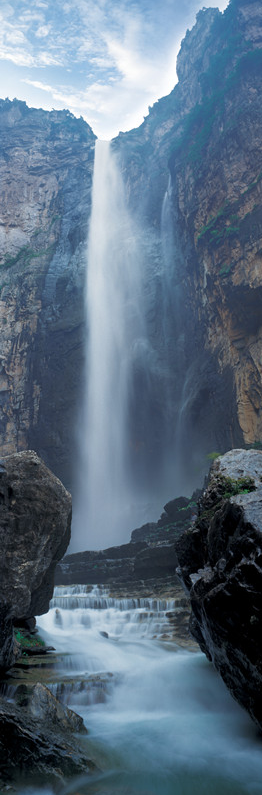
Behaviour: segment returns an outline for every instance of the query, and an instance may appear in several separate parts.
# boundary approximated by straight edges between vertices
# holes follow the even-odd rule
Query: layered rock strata
[[[24,102],[0,100],[0,129],[1,135],[0,158],[1,193],[0,246],[0,304],[1,326],[0,361],[0,424],[1,452],[4,456],[27,448],[36,450],[56,474],[68,485],[71,480],[71,458],[75,427],[75,416],[81,389],[83,367],[84,323],[83,288],[86,265],[86,242],[91,200],[91,189],[95,136],[83,119],[76,120],[69,111],[45,111],[28,108]]]
[[[77,584],[105,584],[109,583],[114,587],[140,588],[139,581],[143,580],[144,585],[148,580],[166,580],[174,574],[177,563],[175,548],[175,541],[187,527],[191,525],[196,514],[198,493],[194,493],[191,499],[182,497],[174,499],[166,504],[158,522],[146,524],[132,532],[130,543],[97,551],[85,551],[68,555],[56,567],[55,581],[56,585]]]
[[[261,600],[262,584],[262,451],[252,451],[234,450],[217,459],[211,469],[208,486],[201,499],[199,516],[194,527],[186,532],[177,543],[176,548],[180,566],[178,572],[192,603],[191,630],[193,636],[218,671],[236,700],[249,711],[252,718],[262,727],[262,658],[261,635],[262,604]]]
[[[55,566],[65,553],[70,539],[71,521],[71,497],[62,484],[47,468],[34,452],[25,451],[1,459],[0,468],[0,527],[1,549],[0,576],[1,582],[0,605],[0,668],[6,669],[14,662],[14,649],[13,626],[14,622],[42,614],[48,611],[53,589]]]

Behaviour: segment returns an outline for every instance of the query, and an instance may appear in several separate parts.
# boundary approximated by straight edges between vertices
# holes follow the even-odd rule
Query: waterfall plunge
[[[134,528],[139,519],[136,515],[129,469],[129,435],[128,408],[132,387],[132,374],[139,351],[143,343],[143,326],[141,306],[141,255],[138,249],[139,235],[127,209],[122,178],[109,142],[96,142],[93,184],[92,209],[89,232],[86,301],[88,333],[86,379],[87,394],[81,431],[82,468],[78,503],[74,520],[74,533],[86,548],[95,549],[122,542],[126,531]]]

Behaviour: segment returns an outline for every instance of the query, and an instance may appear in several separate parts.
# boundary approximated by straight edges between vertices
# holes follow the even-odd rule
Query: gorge
[[[180,795],[250,795],[261,792],[261,741],[248,715],[235,703],[197,646],[211,659],[230,691],[261,727],[260,700],[261,661],[259,626],[261,586],[261,418],[262,218],[261,195],[262,158],[261,119],[262,9],[259,0],[230,0],[225,12],[205,7],[183,40],[177,62],[178,81],[171,93],[154,104],[141,126],[106,142],[98,141],[90,126],[67,111],[39,111],[18,100],[0,100],[2,205],[0,223],[0,400],[1,478],[10,459],[43,461],[73,494],[72,540],[68,555],[56,567],[56,588],[49,612],[43,616],[41,582],[34,605],[41,637],[57,651],[41,661],[22,659],[14,669],[13,648],[4,655],[0,721],[10,732],[2,740],[2,756],[15,768],[9,745],[13,725],[21,727],[23,778],[1,777],[2,793],[10,786],[18,793],[74,793]],[[49,560],[42,537],[48,503],[47,495],[38,539],[52,574],[69,540],[68,518],[64,542],[57,540],[57,519],[50,518],[55,555]],[[18,497],[4,486],[0,510],[12,512]],[[32,618],[29,607],[12,612],[8,603],[9,640],[14,620]],[[66,708],[70,704],[82,716],[90,735],[68,741],[68,732],[81,732],[82,720]],[[17,538],[27,532],[27,519],[18,506],[21,527],[14,511]],[[15,575],[15,553],[13,570],[4,560],[6,582]],[[177,563],[188,597],[183,594],[175,573]],[[192,607],[191,627],[194,642],[188,632],[189,595]],[[251,484],[248,462],[255,459],[255,477]],[[31,747],[34,755],[34,773],[27,771]],[[34,549],[28,551],[30,573],[34,571]],[[27,562],[19,563],[19,573],[27,579]],[[70,495],[63,495],[70,512]],[[238,598],[244,619],[239,621]],[[2,614],[7,606],[1,593]],[[210,481],[205,480],[212,460]]]
[[[237,2],[231,2],[223,15],[211,8],[198,13],[196,26],[185,36],[177,64],[179,82],[169,96],[157,101],[139,129],[119,135],[113,143],[124,182],[128,207],[138,228],[143,227],[142,248],[144,290],[142,294],[145,341],[137,352],[132,395],[130,393],[129,462],[136,488],[143,484],[147,512],[156,497],[155,519],[165,501],[200,484],[208,467],[207,456],[213,452],[261,442],[261,365],[260,361],[261,295],[260,251],[261,247],[261,170],[260,101],[261,11],[259,2]],[[67,112],[32,110],[19,101],[1,101],[1,174],[3,183],[1,293],[1,444],[3,454],[27,448],[34,449],[75,495],[79,476],[75,464],[77,454],[76,423],[82,406],[85,375],[85,321],[84,290],[88,220],[90,216],[95,136],[86,123]]]

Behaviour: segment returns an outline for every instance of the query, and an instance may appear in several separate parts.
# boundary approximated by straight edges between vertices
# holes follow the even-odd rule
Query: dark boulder
[[[47,468],[34,452],[25,451],[7,457],[1,460],[0,473],[0,541],[1,545],[0,578],[1,585],[0,596],[0,668],[5,669],[13,663],[13,623],[20,618],[24,620],[48,611],[53,590],[55,566],[64,554],[70,539],[71,517],[71,497],[62,484]]]
[[[175,545],[180,566],[178,573],[190,597],[192,610],[191,623],[191,633],[211,661],[238,702],[249,711],[252,718],[262,727],[262,645],[261,638],[262,602],[262,451],[233,450],[216,460],[211,469],[208,485],[200,502],[198,519],[192,529],[187,531]]]
[[[25,686],[17,687],[16,703],[11,703],[0,698],[0,783],[9,785],[18,781],[20,785],[23,780],[40,786],[48,782],[52,783],[59,782],[65,777],[90,771],[95,768],[94,763],[89,759],[84,739],[80,745],[80,738],[73,737],[76,732],[86,733],[82,718],[72,711],[60,704],[50,691],[43,685],[37,682],[30,694]]]

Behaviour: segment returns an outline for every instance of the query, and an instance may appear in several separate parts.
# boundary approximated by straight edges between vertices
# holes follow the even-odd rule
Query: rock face
[[[140,580],[147,581],[151,579],[169,578],[174,574],[177,563],[175,548],[175,542],[182,532],[191,525],[197,509],[196,499],[201,492],[192,495],[191,500],[183,497],[172,500],[164,506],[164,510],[158,522],[146,524],[132,532],[130,543],[97,551],[85,551],[68,555],[57,565],[55,577],[55,585],[78,584],[109,584],[119,587],[127,586],[131,588]]]
[[[60,704],[44,684],[37,683],[33,688],[31,694],[26,695],[24,687],[17,688],[16,703],[11,704],[0,698],[0,720],[1,732],[0,747],[1,751],[0,774],[0,785],[7,784],[9,789],[18,780],[21,787],[21,779],[25,778],[27,784],[32,782],[33,787],[46,783],[61,784],[61,778],[89,772],[95,769],[95,765],[87,756],[86,749],[80,745],[79,738],[74,738],[73,733],[86,731],[80,716]]]
[[[68,485],[71,479],[71,461],[76,409],[78,404],[83,366],[84,310],[83,303],[83,288],[86,263],[86,243],[89,212],[95,137],[90,128],[83,120],[77,120],[67,111],[49,113],[42,110],[29,109],[24,102],[0,100],[0,125],[1,135],[0,158],[1,192],[0,252],[0,304],[1,326],[0,361],[0,418],[1,452],[4,456],[27,448],[36,450],[55,473]]]
[[[178,572],[190,597],[192,610],[191,631],[201,648],[212,662],[237,701],[248,710],[252,718],[262,727],[262,701],[261,697],[262,677],[261,623],[262,615],[261,593],[262,589],[262,451],[233,450],[217,460],[212,466],[207,488],[201,500],[199,517],[193,529],[187,531],[177,543],[176,548],[180,566]]]
[[[99,551],[88,551],[67,555],[61,563],[56,568],[55,585],[72,584],[105,584],[110,583],[114,585],[132,583],[141,579],[145,580],[152,578],[164,577],[169,574],[174,576],[177,560],[174,543],[169,543],[149,546],[146,542],[133,542]]]
[[[166,349],[162,346],[161,363],[157,354],[155,367],[163,368],[162,375],[155,387],[155,411],[165,405],[166,369],[172,399],[169,422],[178,428],[176,443],[181,466],[191,474],[190,489],[196,486],[196,469],[199,473],[199,484],[204,473],[203,460],[206,454],[261,441],[262,435],[261,392],[261,362],[262,274],[261,261],[262,239],[261,181],[262,167],[261,109],[262,7],[256,0],[231,0],[223,15],[216,9],[205,9],[199,12],[196,25],[183,40],[177,63],[178,82],[171,94],[154,105],[140,128],[119,136],[116,141],[130,193],[130,202],[138,205],[141,196],[146,219],[155,236],[158,229],[163,238],[163,211],[169,201],[169,222],[172,227],[173,245],[166,303],[161,305],[161,293],[158,287],[158,301],[151,282],[151,338],[153,350],[160,352],[154,335],[166,335]],[[160,324],[165,310],[165,330]]]
[[[52,597],[55,566],[64,554],[70,539],[71,517],[71,497],[62,484],[47,468],[34,452],[25,451],[1,459],[0,470],[0,519],[1,555],[0,572],[1,586],[0,621],[1,630],[0,645],[0,668],[8,668],[13,660],[13,621],[20,618],[28,618],[48,611],[49,601]]]

